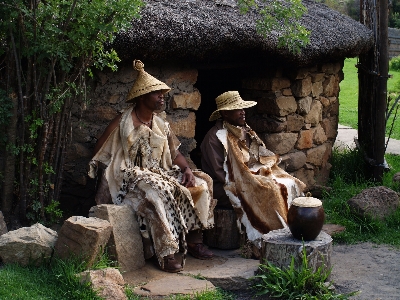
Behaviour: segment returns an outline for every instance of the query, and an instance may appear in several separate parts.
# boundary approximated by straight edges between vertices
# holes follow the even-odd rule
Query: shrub
[[[389,61],[389,66],[390,70],[400,71],[400,56],[397,56],[393,58]]]

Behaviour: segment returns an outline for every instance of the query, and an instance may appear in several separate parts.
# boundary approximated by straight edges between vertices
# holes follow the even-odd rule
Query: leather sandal
[[[203,243],[199,243],[191,244],[187,243],[188,248],[188,252],[194,257],[203,260],[209,260],[213,258],[213,252],[208,249]]]
[[[172,255],[168,255],[163,258],[164,262],[164,267],[160,269],[162,269],[164,271],[172,273],[176,273],[183,270],[182,264],[178,262],[175,258],[174,254],[170,254]]]

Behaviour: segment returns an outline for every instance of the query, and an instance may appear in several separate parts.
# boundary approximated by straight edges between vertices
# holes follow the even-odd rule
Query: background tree
[[[251,9],[255,9],[260,13],[260,18],[257,23],[257,31],[265,36],[269,33],[273,31],[280,33],[278,37],[278,47],[285,48],[294,53],[299,53],[303,47],[310,43],[310,32],[304,26],[300,25],[299,21],[303,15],[307,12],[307,8],[302,4],[301,0],[292,0],[280,1],[268,0],[256,1],[260,3],[258,6],[255,0],[238,0],[239,7],[242,13],[246,13]]]
[[[1,210],[6,217],[14,214],[19,216],[21,221],[45,222],[51,218],[60,216],[57,200],[61,189],[64,157],[71,137],[71,109],[74,104],[86,106],[86,76],[91,74],[91,67],[100,68],[109,67],[115,70],[118,57],[114,50],[106,50],[105,45],[113,41],[113,34],[130,26],[133,17],[139,17],[139,11],[143,4],[140,0],[30,0],[5,0],[0,3],[0,124],[3,128],[0,141],[3,152]]]
[[[398,0],[391,0],[389,4],[389,27],[396,28],[400,28],[400,1]]]

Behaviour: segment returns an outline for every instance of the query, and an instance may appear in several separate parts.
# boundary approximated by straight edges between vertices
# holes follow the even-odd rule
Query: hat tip
[[[134,60],[133,63],[133,68],[137,71],[142,71],[144,68],[144,64],[139,60]]]

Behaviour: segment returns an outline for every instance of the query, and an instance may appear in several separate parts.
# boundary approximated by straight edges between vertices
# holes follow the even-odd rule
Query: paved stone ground
[[[352,129],[351,127],[344,126],[339,124],[338,131],[338,133],[334,146],[339,148],[343,148],[347,147],[350,148],[354,148],[355,146],[354,138],[358,138],[358,133],[356,129]],[[387,147],[387,151],[385,152],[393,154],[400,155],[400,140],[398,140],[390,139]]]

